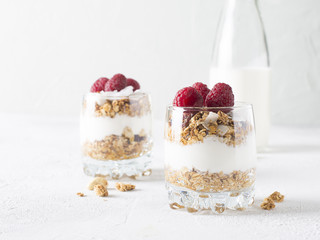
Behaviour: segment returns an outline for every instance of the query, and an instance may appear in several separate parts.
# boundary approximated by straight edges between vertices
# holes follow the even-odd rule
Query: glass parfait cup
[[[149,166],[151,162],[150,156],[152,148],[152,121],[150,95],[140,92],[131,94],[127,96],[122,96],[108,92],[102,92],[100,93],[88,93],[83,97],[83,101],[80,122],[81,147],[82,151],[83,169],[85,174],[91,176],[109,176],[115,179],[125,176],[134,177],[151,175],[151,170]]]
[[[174,209],[181,208],[185,208],[190,212],[195,212],[199,210],[211,209],[214,213],[221,213],[226,209],[239,210],[243,210],[253,204],[254,200],[254,189],[256,165],[256,149],[253,110],[250,104],[237,102],[234,107],[177,107],[171,106],[167,107],[165,133],[165,177],[170,207]]]

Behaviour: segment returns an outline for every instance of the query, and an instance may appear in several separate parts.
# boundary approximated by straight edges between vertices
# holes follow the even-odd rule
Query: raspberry
[[[108,78],[102,77],[100,78],[94,82],[94,83],[91,87],[90,92],[97,92],[104,91],[105,87],[105,85],[109,80]]]
[[[201,107],[203,104],[203,99],[201,95],[195,88],[191,87],[187,87],[178,91],[174,99],[173,104],[174,106],[185,107]]]
[[[131,78],[127,78],[127,86],[132,86],[133,87],[133,91],[137,91],[135,90],[140,89],[140,84],[135,80]]]
[[[232,89],[228,84],[222,83],[217,83],[213,88],[208,94],[205,101],[205,105],[209,107],[226,107],[233,106],[234,104],[234,96],[232,90]]]
[[[207,95],[210,91],[210,89],[208,89],[207,85],[200,82],[197,82],[193,84],[192,87],[196,89],[202,96],[204,101],[205,101]]]
[[[120,91],[125,88],[127,84],[127,80],[125,76],[121,74],[116,74],[106,83],[105,87],[105,91],[113,91],[115,90]]]

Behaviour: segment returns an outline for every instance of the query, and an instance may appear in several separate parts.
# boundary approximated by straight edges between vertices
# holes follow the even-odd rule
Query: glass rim
[[[251,103],[244,102],[238,101],[236,101],[234,105],[235,106],[225,107],[208,107],[204,106],[198,107],[187,107],[173,106],[172,104],[168,105],[167,104],[167,109],[169,110],[173,109],[172,110],[176,109],[189,110],[207,111],[216,110],[228,110],[249,109],[253,109],[253,107]]]

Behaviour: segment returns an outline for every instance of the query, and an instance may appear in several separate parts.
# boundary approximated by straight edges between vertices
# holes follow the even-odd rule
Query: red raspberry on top
[[[127,78],[127,86],[132,86],[133,87],[133,91],[137,91],[135,90],[140,89],[140,84],[135,80],[131,78]]]
[[[109,80],[108,78],[102,77],[100,78],[94,82],[94,83],[91,87],[90,92],[97,92],[104,91],[105,87],[105,85]]]
[[[115,90],[120,91],[125,88],[127,84],[127,80],[125,76],[121,74],[116,74],[106,83],[105,87],[105,91],[113,91]]]
[[[234,105],[234,96],[232,90],[232,89],[228,84],[222,83],[217,83],[213,88],[208,94],[205,101],[205,105],[208,107],[229,107]]]
[[[210,89],[208,89],[207,85],[200,82],[197,82],[193,84],[192,87],[196,89],[202,96],[204,101],[205,101],[207,95],[210,91]]]
[[[186,87],[178,91],[175,97],[173,102],[173,106],[186,107],[201,107],[203,104],[203,99],[201,95],[195,88],[191,87]]]

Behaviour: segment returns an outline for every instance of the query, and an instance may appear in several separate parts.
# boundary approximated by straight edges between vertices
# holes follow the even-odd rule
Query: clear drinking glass
[[[220,213],[227,209],[238,210],[242,210],[253,204],[254,198],[254,188],[256,165],[256,149],[254,123],[252,105],[238,102],[234,107],[176,107],[170,106],[167,108],[165,132],[165,177],[169,200],[170,208],[187,208],[188,211],[193,212],[206,209],[210,209],[214,212]]]
[[[150,155],[152,147],[152,122],[150,97],[147,93],[134,93],[128,96],[109,96],[105,94],[97,93],[89,93],[84,96],[81,114],[80,126],[83,161],[83,167],[85,174],[92,176],[110,176],[116,179],[125,175],[132,177],[151,174],[151,169],[149,169],[150,161]]]

